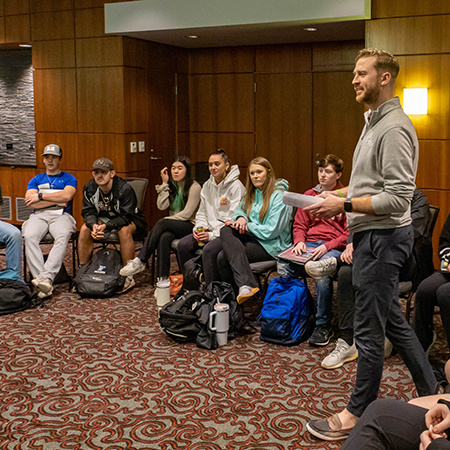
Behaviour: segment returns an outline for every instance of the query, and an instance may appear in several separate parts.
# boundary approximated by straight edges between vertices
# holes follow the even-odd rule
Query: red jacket
[[[333,249],[344,250],[349,234],[345,212],[342,213],[330,219],[325,220],[314,218],[308,213],[299,208],[295,216],[293,227],[293,241],[295,245],[299,242],[326,241],[325,245],[328,251]],[[321,186],[319,185],[305,192],[305,195],[317,196],[321,191]],[[343,187],[342,183],[338,182],[333,190],[339,189]]]

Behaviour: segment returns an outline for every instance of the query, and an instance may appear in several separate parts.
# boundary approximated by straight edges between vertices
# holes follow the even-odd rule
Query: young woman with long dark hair
[[[190,159],[185,156],[177,156],[171,166],[170,173],[166,166],[161,171],[162,184],[154,186],[158,192],[157,205],[158,209],[163,210],[169,209],[169,216],[159,220],[149,232],[138,257],[131,260],[121,269],[120,274],[124,276],[129,276],[143,271],[149,258],[157,249],[157,277],[168,277],[170,273],[170,258],[172,241],[183,237],[192,233],[195,214],[199,206],[201,187],[197,182],[192,180]]]

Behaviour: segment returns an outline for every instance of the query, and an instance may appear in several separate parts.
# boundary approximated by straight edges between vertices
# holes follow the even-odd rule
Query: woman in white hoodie
[[[202,246],[202,255],[204,278],[207,285],[214,280],[221,280],[217,271],[216,256],[221,249],[220,240],[220,229],[224,226],[225,222],[231,219],[242,198],[245,194],[245,187],[239,179],[240,172],[237,165],[231,165],[226,153],[222,148],[210,155],[208,162],[210,174],[210,178],[204,184],[201,191],[199,208],[196,215],[193,233],[181,239],[178,244],[178,260],[181,268],[190,259],[194,257],[199,245]]]

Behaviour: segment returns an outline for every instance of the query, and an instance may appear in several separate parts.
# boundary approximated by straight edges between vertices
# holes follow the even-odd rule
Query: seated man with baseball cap
[[[37,289],[39,298],[45,298],[51,295],[53,291],[53,281],[60,269],[66,252],[68,242],[72,233],[76,231],[76,223],[72,215],[72,200],[75,194],[77,186],[77,181],[75,177],[60,169],[62,154],[61,148],[55,144],[45,146],[42,156],[46,169],[44,173],[36,175],[28,184],[25,196],[25,203],[29,208],[33,208],[33,212],[22,227],[22,232],[25,242],[26,257],[33,277],[32,282]],[[54,244],[45,262],[40,246],[41,239],[49,232],[54,239]]]
[[[106,158],[100,158],[94,162],[92,170],[93,179],[86,184],[83,189],[82,215],[85,223],[81,227],[78,245],[80,265],[86,264],[90,260],[93,250],[93,241],[103,239],[107,233],[117,229],[120,244],[120,249],[124,265],[135,256],[135,245],[134,238],[143,239],[147,233],[147,225],[142,212],[137,206],[137,199],[134,189],[122,178],[116,175],[112,161]],[[123,292],[130,289],[135,285],[133,277],[127,277]]]

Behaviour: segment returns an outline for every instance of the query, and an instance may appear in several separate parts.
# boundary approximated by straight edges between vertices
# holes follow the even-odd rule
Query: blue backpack
[[[260,316],[261,328],[260,340],[274,344],[283,345],[296,345],[307,339],[310,335],[314,326],[314,304],[310,293],[307,287],[301,280],[294,278],[276,278],[271,280],[264,300]]]

